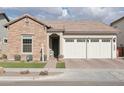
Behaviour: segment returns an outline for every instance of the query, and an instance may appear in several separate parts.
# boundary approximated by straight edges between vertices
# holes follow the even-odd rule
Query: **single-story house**
[[[61,20],[51,21],[43,20],[40,21],[30,15],[26,14],[24,14],[24,15],[12,21],[8,22],[5,26],[8,32],[7,55],[8,59],[10,60],[14,60],[14,56],[16,55],[20,55],[21,56],[21,60],[26,60],[27,56],[32,55],[32,59],[35,60],[42,60],[46,59],[49,60],[52,58],[64,57],[64,59],[78,59],[107,58],[113,59],[117,57],[116,55],[117,53],[116,49],[117,37],[118,30],[115,29],[107,25],[100,22],[90,21],[77,21]]]
[[[116,20],[115,20],[110,24],[113,28],[118,29],[119,29],[119,32],[117,36],[118,40],[117,44],[118,52],[118,56],[120,57],[124,57],[124,16],[120,18]]]

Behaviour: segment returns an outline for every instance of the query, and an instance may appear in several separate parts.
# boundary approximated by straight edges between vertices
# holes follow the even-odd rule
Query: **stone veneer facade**
[[[14,57],[16,54],[21,55],[21,60],[26,60],[26,55],[28,55],[21,52],[22,45],[22,41],[21,39],[23,38],[20,38],[24,35],[32,35],[33,39],[32,37],[32,50],[33,60],[40,60],[41,56],[40,50],[41,52],[42,45],[43,43],[44,48],[44,52],[46,56],[48,52],[47,47],[48,47],[47,44],[47,34],[46,27],[43,25],[29,18],[24,18],[8,26],[7,31],[8,29],[8,45],[7,56],[9,60],[14,60]],[[28,22],[25,21],[28,20]]]

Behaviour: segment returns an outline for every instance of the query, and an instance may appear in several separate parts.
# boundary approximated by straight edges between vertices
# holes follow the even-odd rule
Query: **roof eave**
[[[105,31],[100,32],[98,31],[65,31],[64,34],[118,34],[120,32],[116,31],[107,31],[109,32]]]
[[[51,28],[46,31],[48,32],[64,32],[64,29],[57,29]]]
[[[117,22],[123,19],[124,17],[124,16],[116,20],[111,23],[110,22],[110,26],[111,26]]]
[[[9,23],[10,20],[5,13],[0,13],[1,15],[5,15],[4,16]]]

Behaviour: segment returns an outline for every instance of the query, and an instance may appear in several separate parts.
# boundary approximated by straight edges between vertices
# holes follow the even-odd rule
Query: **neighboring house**
[[[118,50],[119,54],[118,52],[119,56],[118,54],[119,57],[124,57],[124,17],[122,17],[112,22],[110,25],[115,28],[120,30],[118,35],[117,36],[118,39],[117,42],[118,40],[117,44]]]
[[[113,59],[117,57],[116,54],[116,50],[117,36],[118,30],[115,29],[105,24],[99,22],[91,21],[40,21],[33,17],[27,14],[26,14],[22,16],[12,21],[11,21],[5,25],[8,31],[8,51],[7,55],[9,60],[14,60],[14,58],[16,54],[21,55],[21,60],[26,60],[27,55],[32,55],[34,61],[35,60],[39,60],[44,57],[41,55],[43,55],[47,56],[47,60],[50,60],[51,56],[53,56],[56,58],[64,56],[65,59],[81,59],[100,58],[108,58]]]
[[[5,24],[9,22],[9,18],[7,17],[5,13],[0,13],[0,53],[3,54],[6,52],[7,46],[6,48],[7,44],[7,31],[5,27],[4,26]]]

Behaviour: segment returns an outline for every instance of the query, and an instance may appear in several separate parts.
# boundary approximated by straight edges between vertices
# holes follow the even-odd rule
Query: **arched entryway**
[[[53,52],[53,56],[56,58],[58,58],[59,54],[59,48],[60,46],[59,45],[60,41],[59,43],[60,39],[59,35],[55,34],[53,34],[49,36],[49,47]]]

